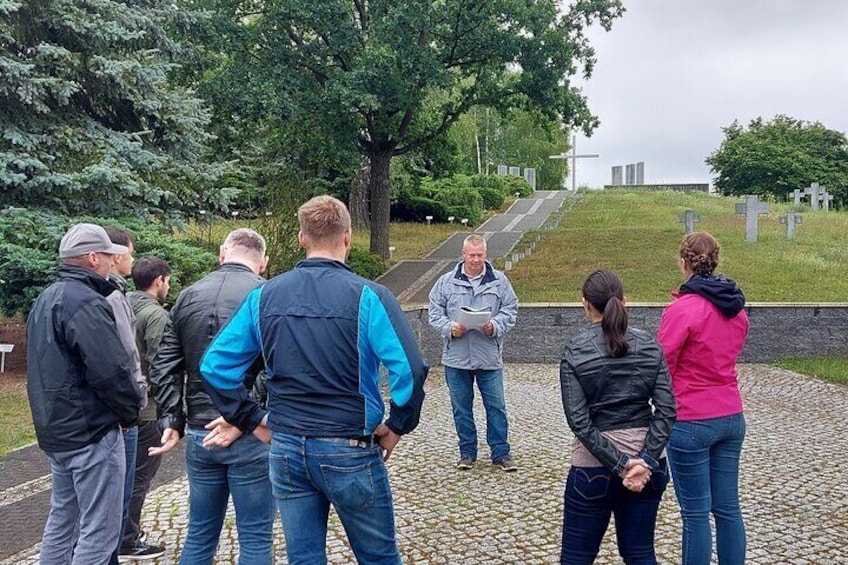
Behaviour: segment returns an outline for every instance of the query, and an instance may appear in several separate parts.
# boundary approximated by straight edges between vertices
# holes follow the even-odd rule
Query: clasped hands
[[[451,336],[455,338],[462,337],[469,329],[457,322],[451,322]],[[490,321],[483,325],[480,329],[484,334],[490,337],[494,334],[494,324]]]
[[[640,493],[651,479],[651,470],[645,461],[640,458],[630,458],[621,476],[624,487],[633,492]]]

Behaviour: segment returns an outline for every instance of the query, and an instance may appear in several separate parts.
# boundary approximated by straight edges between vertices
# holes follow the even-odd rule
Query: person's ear
[[[259,266],[259,274],[263,274],[266,270],[269,262],[269,256],[266,255],[261,262]]]

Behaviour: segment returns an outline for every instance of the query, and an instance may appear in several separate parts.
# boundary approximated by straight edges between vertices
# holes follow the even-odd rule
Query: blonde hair
[[[679,253],[684,262],[687,269],[700,276],[708,276],[712,275],[718,265],[720,246],[715,237],[706,232],[694,232],[685,236],[680,245]]]
[[[334,243],[341,240],[343,235],[351,231],[351,216],[345,204],[339,200],[328,195],[320,195],[309,200],[300,207],[297,214],[301,232],[307,241],[312,244]]]

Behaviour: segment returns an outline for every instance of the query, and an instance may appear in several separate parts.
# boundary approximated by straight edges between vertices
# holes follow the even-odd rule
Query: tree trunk
[[[349,200],[349,209],[351,216],[354,229],[370,229],[371,225],[369,198],[370,194],[370,176],[371,169],[369,157],[362,155],[360,168],[352,180],[350,189]]]
[[[390,182],[390,164],[394,148],[380,148],[378,153],[370,154],[371,173],[370,177],[371,215],[370,251],[384,259],[389,259],[389,233],[391,189]]]

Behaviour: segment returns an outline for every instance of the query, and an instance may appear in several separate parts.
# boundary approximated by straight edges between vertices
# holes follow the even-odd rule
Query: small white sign
[[[14,344],[0,344],[0,353],[8,353],[12,352],[14,348]]]

